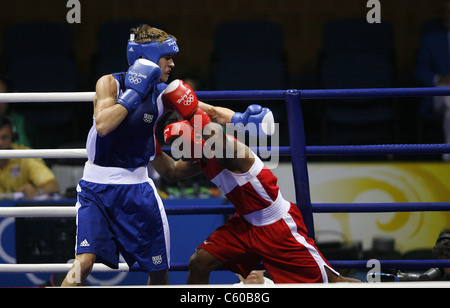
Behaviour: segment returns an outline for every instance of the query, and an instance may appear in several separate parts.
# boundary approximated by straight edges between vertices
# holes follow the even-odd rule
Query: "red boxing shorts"
[[[324,268],[327,267],[337,275],[315,246],[313,239],[307,237],[307,230],[304,224],[300,210],[295,204],[290,203],[290,209],[276,222],[262,226],[255,226],[251,224],[242,216],[236,216],[232,217],[205,240],[198,248],[205,250],[222,262],[228,269],[245,277],[257,266],[262,262],[272,279],[275,283],[306,283],[329,282]]]

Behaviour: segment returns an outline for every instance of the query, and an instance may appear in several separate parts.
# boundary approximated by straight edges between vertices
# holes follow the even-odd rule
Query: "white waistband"
[[[135,169],[130,169],[114,167],[104,167],[96,165],[89,161],[86,162],[83,174],[83,180],[102,184],[136,184],[146,182],[149,180],[147,167],[139,167]]]
[[[268,207],[258,211],[253,212],[249,214],[244,215],[244,218],[250,223],[255,226],[263,226],[268,225],[274,223],[279,220],[289,211],[291,205],[290,201],[285,200],[282,196],[280,191],[276,201]]]

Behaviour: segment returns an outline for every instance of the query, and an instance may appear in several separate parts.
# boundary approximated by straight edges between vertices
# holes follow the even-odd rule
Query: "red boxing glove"
[[[207,124],[211,122],[211,120],[209,116],[202,108],[198,107],[197,108],[197,109],[189,120],[189,123],[196,129],[202,131]]]
[[[189,85],[186,84],[181,80],[178,79],[171,82],[167,87],[164,92],[162,96],[163,102],[172,109],[179,115],[184,119],[189,121],[196,129],[203,129],[207,124],[211,122],[209,116],[202,110],[198,106],[198,99],[194,92]],[[200,115],[202,118],[195,117],[195,115]],[[197,118],[197,121],[194,119]]]
[[[174,142],[172,149],[172,156],[175,158],[180,158],[189,159],[193,161],[200,159],[202,156],[202,149],[204,144],[204,140],[202,137],[201,132],[192,127],[188,121],[184,120],[183,121],[175,122],[166,126],[164,130],[164,140],[166,143],[170,143]],[[176,138],[181,137],[179,141]],[[183,145],[181,150],[181,144]]]
[[[177,79],[169,84],[165,90],[162,97],[164,103],[169,106],[175,111],[184,119],[188,120],[193,114],[196,110],[198,106],[198,99],[195,94],[193,90],[181,80]]]

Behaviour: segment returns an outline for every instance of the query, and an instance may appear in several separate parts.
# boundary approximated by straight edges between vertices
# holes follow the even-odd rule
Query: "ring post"
[[[312,208],[310,197],[309,181],[307,168],[306,155],[305,135],[304,130],[303,116],[300,103],[300,92],[297,90],[287,90],[285,94],[285,98],[288,123],[292,165],[294,178],[296,198],[296,202],[302,214],[305,225],[308,231],[308,236],[314,239],[314,228]]]

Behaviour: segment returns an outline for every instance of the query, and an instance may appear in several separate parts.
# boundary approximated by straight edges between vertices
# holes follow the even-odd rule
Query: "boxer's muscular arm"
[[[229,108],[214,106],[207,104],[199,100],[198,105],[198,106],[204,110],[213,121],[223,126],[231,122],[231,120],[235,112]]]
[[[177,160],[175,160],[164,152],[160,152],[154,159],[151,163],[157,172],[165,179],[170,182],[181,180],[186,178],[194,176],[200,173],[201,171],[198,161],[196,162]]]
[[[191,121],[193,116],[198,111],[198,107],[208,114],[209,118],[215,121],[221,125],[224,125],[231,122],[231,119],[234,113],[231,109],[213,106],[200,101],[198,99],[193,90],[181,80],[175,80],[169,84],[162,96],[162,100],[166,108],[174,111],[182,118]],[[188,98],[190,99],[189,103],[185,103]]]
[[[99,79],[96,85],[96,93],[94,97],[94,114],[96,125],[96,130],[100,136],[105,136],[115,129],[123,120],[127,116],[128,112],[126,108],[120,104],[117,104],[117,85],[115,79],[112,75],[105,75]]]

